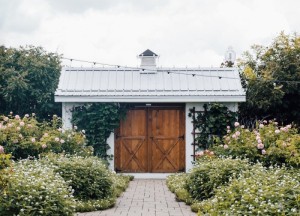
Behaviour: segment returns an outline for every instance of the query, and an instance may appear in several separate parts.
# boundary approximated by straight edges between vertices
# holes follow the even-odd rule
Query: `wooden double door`
[[[172,172],[185,171],[185,116],[184,107],[180,106],[168,107],[137,107],[128,111],[125,119],[121,121],[120,126],[115,132],[115,163],[116,171],[121,172],[150,172],[154,173],[165,172],[169,173]]]

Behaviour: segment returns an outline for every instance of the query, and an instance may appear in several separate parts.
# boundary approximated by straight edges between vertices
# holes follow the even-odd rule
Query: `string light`
[[[234,79],[239,80],[240,78],[235,77],[219,76],[213,75],[209,75],[190,73],[184,72],[174,71],[163,69],[158,69],[158,70],[146,68],[138,67],[123,66],[119,65],[104,63],[99,62],[91,61],[76,59],[72,58],[62,57],[62,59],[68,60],[72,62],[73,61],[85,63],[89,63],[94,65],[98,65],[114,67],[119,68],[126,68],[135,70],[139,70],[153,72],[165,72],[168,74],[178,74],[187,75],[195,77],[196,76],[214,78],[223,79]],[[273,82],[273,85],[276,86],[276,83],[290,83],[299,84],[300,82],[300,81],[279,80],[278,80],[263,80],[266,81]],[[245,79],[243,80],[249,81],[249,79]],[[257,80],[261,80],[263,79],[259,79]]]

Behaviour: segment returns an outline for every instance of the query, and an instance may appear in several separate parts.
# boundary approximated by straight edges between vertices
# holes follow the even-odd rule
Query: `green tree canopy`
[[[240,104],[240,119],[246,121],[251,121],[259,119],[268,119],[275,118],[281,123],[288,123],[293,122],[299,125],[300,121],[300,42],[300,38],[297,34],[287,35],[282,32],[276,37],[271,45],[267,47],[259,45],[252,46],[252,52],[245,52],[243,57],[239,64],[241,71],[242,81],[246,91],[247,102]]]
[[[0,113],[7,113],[12,111],[16,114],[22,115],[28,113],[37,113],[40,118],[47,118],[49,115],[61,113],[59,104],[54,103],[54,93],[57,87],[59,79],[61,67],[60,64],[60,56],[54,53],[48,53],[43,48],[30,46],[17,48],[7,48],[1,45],[0,50]]]

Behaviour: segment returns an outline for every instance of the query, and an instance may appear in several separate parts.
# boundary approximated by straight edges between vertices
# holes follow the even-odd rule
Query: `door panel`
[[[177,172],[183,168],[182,155],[185,155],[184,148],[184,131],[180,125],[181,122],[183,111],[179,109],[152,109],[150,112],[151,117],[150,122],[150,129],[151,127],[150,135],[151,157],[152,155],[151,163],[152,161],[151,172]]]
[[[126,172],[173,172],[184,171],[185,165],[185,143],[184,138],[185,128],[184,109],[180,108],[167,108],[158,107],[154,108],[138,108],[128,111],[125,120],[121,121],[120,128],[116,130],[115,143],[115,165],[117,171]]]
[[[147,136],[147,116],[146,110],[142,109],[136,110],[129,110],[126,115],[125,119],[121,121],[119,131],[118,130],[115,138],[116,142],[116,169],[125,172],[148,172],[148,154]]]

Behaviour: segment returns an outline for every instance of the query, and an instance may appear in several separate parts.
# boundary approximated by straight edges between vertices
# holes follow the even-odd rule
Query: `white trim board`
[[[134,176],[135,179],[165,179],[170,175],[175,173],[119,173],[117,174],[128,175]]]

